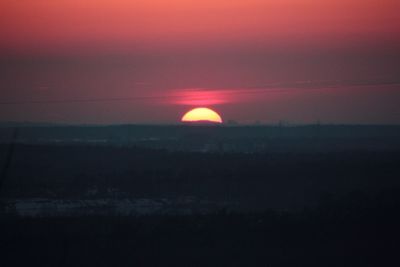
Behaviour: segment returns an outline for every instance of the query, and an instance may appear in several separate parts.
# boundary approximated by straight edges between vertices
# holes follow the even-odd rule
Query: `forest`
[[[312,126],[308,128],[250,127],[181,128],[177,126],[160,127],[153,135],[145,134],[149,126],[109,128],[105,134],[104,129],[79,127],[65,133],[55,126],[31,128],[25,125],[16,132],[14,128],[1,128],[0,161],[3,165],[0,201],[0,255],[4,266],[38,265],[43,266],[213,266],[395,266],[399,236],[400,208],[400,156],[398,127]]]

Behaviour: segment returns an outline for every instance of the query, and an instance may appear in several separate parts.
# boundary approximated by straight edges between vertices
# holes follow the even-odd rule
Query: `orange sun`
[[[189,111],[182,117],[181,121],[184,122],[188,122],[207,123],[222,123],[222,119],[220,115],[216,112],[208,108],[200,107],[202,108],[195,108]]]

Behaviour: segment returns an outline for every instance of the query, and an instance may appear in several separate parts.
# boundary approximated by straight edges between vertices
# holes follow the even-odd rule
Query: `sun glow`
[[[222,119],[220,115],[216,112],[208,108],[200,107],[202,108],[196,108],[189,111],[182,117],[181,121],[184,122],[207,122],[218,123],[222,123]]]

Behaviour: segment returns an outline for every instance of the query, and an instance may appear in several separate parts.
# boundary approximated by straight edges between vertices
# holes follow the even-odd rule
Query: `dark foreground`
[[[375,266],[400,266],[398,254],[400,235],[400,127],[382,126],[322,126],[292,127],[164,127],[160,126],[88,127],[33,127],[0,129],[0,161],[3,165],[0,192],[0,266],[97,266]]]
[[[316,208],[299,212],[269,212],[246,214],[230,214],[223,211],[206,215],[172,216],[110,217],[26,218],[11,218],[3,219],[0,224],[1,241],[0,246],[2,266],[200,266],[398,266],[399,262],[398,254],[400,215],[399,217],[400,203],[399,190],[390,190],[372,198],[361,193],[352,193],[340,200],[326,199]]]

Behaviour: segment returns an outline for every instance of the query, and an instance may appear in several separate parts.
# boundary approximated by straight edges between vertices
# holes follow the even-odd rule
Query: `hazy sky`
[[[283,120],[294,123],[310,123],[318,121],[329,123],[400,123],[400,1],[395,0],[185,0],[1,0],[0,8],[0,121],[42,121],[76,123],[177,123],[185,111],[193,107],[206,106],[216,109],[225,120],[233,119],[245,123],[260,121],[271,124]]]

